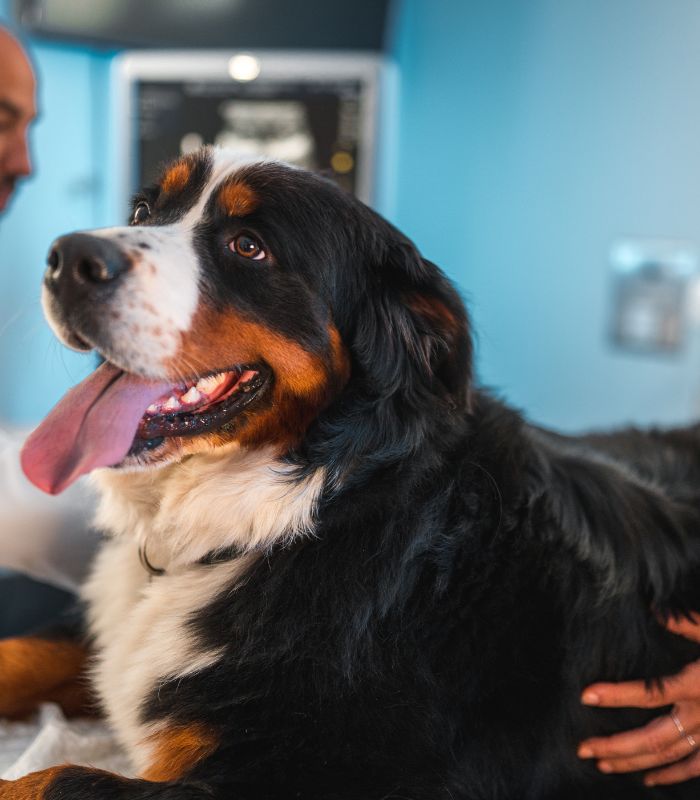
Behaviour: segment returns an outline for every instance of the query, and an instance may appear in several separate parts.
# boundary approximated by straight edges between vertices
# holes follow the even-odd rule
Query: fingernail
[[[586,759],[594,757],[594,754],[592,750],[589,746],[583,745],[578,750],[578,756],[583,759]]]
[[[608,773],[612,772],[612,766],[609,762],[602,761],[597,764],[598,768],[601,772]]]
[[[594,692],[590,691],[585,691],[583,694],[581,699],[583,704],[590,705],[598,705],[600,702],[600,698],[598,694]]]

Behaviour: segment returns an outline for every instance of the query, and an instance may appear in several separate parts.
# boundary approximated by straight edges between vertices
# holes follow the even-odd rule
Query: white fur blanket
[[[104,769],[124,775],[134,776],[128,758],[119,747],[112,733],[102,721],[87,719],[67,720],[58,706],[46,703],[32,720],[18,722],[0,721],[0,778],[7,780],[16,779],[31,772],[53,766],[69,763]]]

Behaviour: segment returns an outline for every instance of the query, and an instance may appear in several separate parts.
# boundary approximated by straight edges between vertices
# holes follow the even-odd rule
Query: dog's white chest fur
[[[162,682],[200,670],[215,663],[220,653],[202,648],[187,626],[187,620],[229,586],[235,588],[249,555],[232,562],[211,566],[194,566],[172,575],[167,574],[151,580],[140,563],[133,541],[118,539],[108,543],[100,554],[85,592],[90,604],[89,619],[97,647],[97,657],[93,673],[93,682],[110,723],[140,772],[146,769],[150,762],[148,738],[159,726],[143,724],[140,718],[141,704]]]
[[[97,657],[93,673],[94,684],[108,719],[140,772],[148,766],[150,759],[148,739],[158,725],[144,725],[140,719],[142,704],[161,683],[206,668],[217,661],[221,651],[204,649],[187,622],[223,592],[236,590],[257,554],[277,541],[312,533],[314,513],[324,478],[320,472],[301,482],[291,482],[288,469],[265,451],[247,453],[232,449],[222,453],[193,457],[186,462],[156,471],[128,474],[104,471],[99,478],[103,496],[96,522],[114,537],[102,549],[83,593],[88,603],[90,628],[95,639]],[[206,554],[235,545],[244,553],[234,560],[206,565],[198,563]],[[139,561],[138,549],[145,546],[150,561],[167,572],[152,579]]]

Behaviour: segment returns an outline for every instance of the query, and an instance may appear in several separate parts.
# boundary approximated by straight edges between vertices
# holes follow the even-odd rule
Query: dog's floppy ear
[[[472,360],[471,341],[466,310],[455,289],[438,267],[421,257],[414,245],[392,227],[391,233],[373,246],[373,262],[368,279],[369,283],[359,306],[358,323],[354,331],[352,349],[363,370],[382,393],[402,392],[409,398],[416,393],[435,395],[462,409],[468,409],[471,380]]]
[[[427,379],[433,386],[434,391],[448,394],[460,408],[468,408],[472,374],[472,345],[466,310],[455,289],[440,270],[431,262],[421,258],[423,274],[429,278],[428,283],[406,291],[402,298],[411,315],[412,327],[406,330],[404,339],[407,347],[418,355]]]

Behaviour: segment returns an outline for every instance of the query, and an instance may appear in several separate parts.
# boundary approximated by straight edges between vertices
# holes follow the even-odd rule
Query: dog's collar
[[[152,565],[147,556],[145,543],[139,546],[138,551],[139,559],[142,566],[151,577],[166,575],[165,569],[159,568]]]
[[[241,554],[241,550],[235,545],[222,550],[213,551],[207,554],[194,564],[204,566],[209,566],[227,562],[238,558]],[[157,567],[152,564],[148,558],[145,544],[141,544],[138,549],[139,561],[151,578],[166,575],[167,573],[166,569]]]

